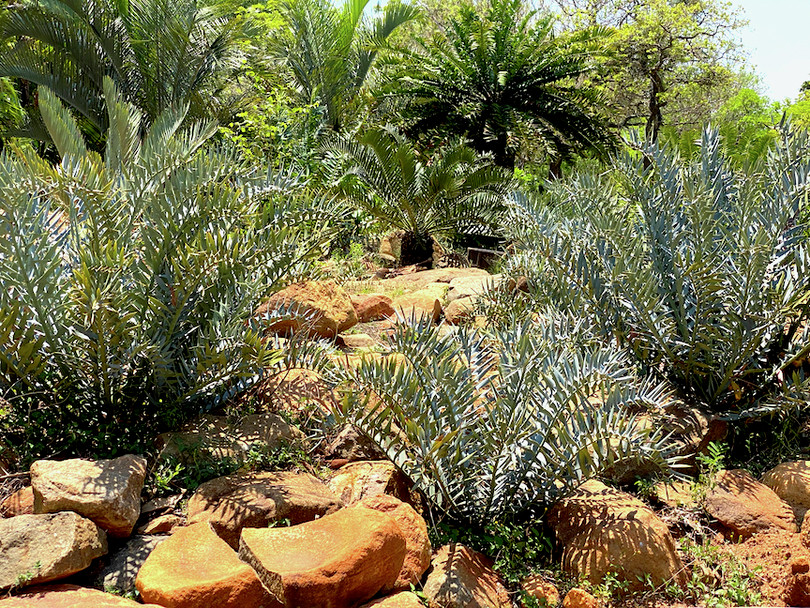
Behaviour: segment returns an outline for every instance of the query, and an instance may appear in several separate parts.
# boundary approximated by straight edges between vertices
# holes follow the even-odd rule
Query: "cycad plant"
[[[337,372],[345,387],[340,413],[379,446],[437,508],[459,520],[481,525],[504,515],[538,515],[573,486],[619,462],[639,459],[667,468],[672,462],[661,449],[661,443],[642,414],[660,407],[668,396],[659,386],[637,381],[623,356],[616,349],[583,339],[581,329],[570,320],[549,315],[541,325],[523,322],[489,335],[465,330],[443,335],[425,323],[398,327],[392,341],[396,354],[386,359],[368,358],[356,367]]]
[[[603,105],[595,87],[582,86],[582,80],[598,68],[600,55],[604,54],[606,31],[598,28],[584,29],[573,34],[555,35],[553,18],[525,8],[524,0],[488,0],[483,15],[473,3],[463,3],[458,18],[452,19],[448,28],[430,40],[418,40],[418,49],[405,64],[395,94],[408,102],[406,115],[413,117],[412,131],[422,133],[437,130],[468,138],[480,153],[493,153],[496,164],[509,169],[514,168],[517,157],[541,156],[550,162],[553,172],[558,173],[560,163],[570,155],[587,151],[606,152],[612,149],[616,136],[609,128],[602,111]]]
[[[810,350],[806,332],[810,279],[805,202],[810,171],[807,135],[785,130],[766,161],[753,171],[732,170],[723,157],[718,132],[708,129],[703,133],[697,159],[688,163],[669,150],[635,142],[644,154],[627,154],[607,173],[585,172],[551,188],[544,200],[516,199],[505,224],[518,252],[509,263],[511,271],[530,276],[541,303],[549,302],[592,319],[603,334],[631,352],[647,374],[670,381],[684,400],[728,416],[748,416],[783,404],[800,402],[808,387],[801,365]]]
[[[343,131],[350,120],[359,92],[364,85],[379,53],[393,32],[403,24],[415,18],[417,12],[412,6],[398,1],[387,3],[381,14],[373,18],[363,17],[370,0],[346,0],[340,8],[325,0],[288,0],[282,4],[282,12],[288,28],[274,45],[276,56],[287,66],[292,87],[303,105],[318,104],[324,109],[326,124],[337,133]]]
[[[149,440],[156,427],[173,424],[247,385],[282,356],[262,339],[262,321],[253,318],[252,309],[263,295],[308,271],[308,257],[320,235],[312,229],[311,217],[296,210],[292,194],[266,178],[246,172],[230,152],[204,147],[217,128],[211,122],[195,122],[181,129],[188,107],[170,108],[160,114],[142,140],[140,111],[124,101],[108,77],[104,85],[109,125],[104,158],[86,148],[76,121],[48,88],[39,90],[42,116],[63,160],[54,167],[27,148],[9,148],[0,157],[0,366],[0,393],[12,406],[0,423],[5,438],[23,449],[23,457],[69,452],[112,453]]]
[[[125,99],[140,110],[147,124],[155,120],[162,111],[173,105],[188,104],[190,118],[212,117],[228,105],[221,97],[222,87],[237,65],[244,22],[219,15],[213,8],[195,0],[54,0],[47,2],[24,2],[7,9],[0,22],[0,38],[14,41],[0,49],[0,76],[19,78],[48,88],[81,117],[81,126],[85,132],[99,139],[108,127],[103,86],[105,76],[111,77]],[[29,135],[47,137],[34,120]]]
[[[398,229],[404,231],[400,260],[402,264],[432,263],[433,239],[447,237],[463,232],[491,232],[498,215],[504,208],[505,196],[511,184],[505,173],[462,143],[458,143],[429,157],[420,153],[414,145],[393,129],[369,129],[356,137],[346,136],[334,139],[325,146],[334,169],[340,172],[335,190],[343,199],[373,216],[383,229]]]

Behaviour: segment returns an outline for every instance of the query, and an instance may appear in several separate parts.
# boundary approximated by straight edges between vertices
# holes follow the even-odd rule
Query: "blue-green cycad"
[[[644,158],[629,154],[618,161],[613,172],[581,174],[552,187],[545,200],[516,199],[507,224],[519,252],[511,261],[512,270],[532,276],[541,299],[586,316],[601,328],[601,332],[628,348],[649,374],[670,380],[685,400],[735,417],[800,400],[808,387],[801,368],[791,365],[807,357],[806,325],[810,280],[805,201],[810,170],[807,135],[786,131],[761,169],[751,173],[731,170],[722,155],[719,135],[713,130],[703,132],[698,159],[687,163],[666,148],[646,148]]]
[[[27,148],[7,150],[0,158],[0,368],[0,392],[12,403],[12,416],[5,421],[7,436],[26,445],[28,455],[64,449],[114,451],[137,439],[145,442],[155,426],[195,413],[248,382],[279,360],[280,354],[262,340],[261,322],[251,318],[257,299],[307,270],[307,256],[319,235],[311,233],[311,217],[298,212],[289,192],[274,193],[268,179],[245,171],[231,153],[204,147],[216,128],[206,121],[181,128],[187,107],[171,108],[160,114],[142,140],[140,111],[122,100],[110,78],[104,84],[110,126],[104,158],[86,148],[76,121],[48,88],[40,91],[41,114],[63,159],[54,167]]]
[[[387,360],[365,358],[357,368],[339,372],[348,389],[342,402],[343,415],[374,441],[435,505],[456,518],[482,523],[505,514],[522,514],[535,509],[539,514],[573,486],[618,462],[640,459],[667,466],[659,441],[639,414],[660,407],[667,397],[662,388],[637,380],[618,351],[584,339],[581,330],[569,320],[550,315],[536,328],[526,321],[490,335],[464,330],[443,336],[426,323],[400,327],[393,339],[394,354]]]
[[[403,264],[420,263],[432,257],[432,238],[448,237],[460,232],[492,232],[499,213],[503,211],[505,199],[510,183],[505,173],[462,143],[458,143],[429,157],[420,153],[413,144],[391,129],[369,129],[356,137],[346,136],[335,138],[326,146],[335,170],[340,172],[336,190],[345,200],[372,215],[384,229],[398,229],[404,231],[401,260]]]

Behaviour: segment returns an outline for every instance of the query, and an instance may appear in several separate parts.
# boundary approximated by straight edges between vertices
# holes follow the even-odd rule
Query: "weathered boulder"
[[[361,608],[425,608],[418,596],[410,592],[401,592],[399,593],[364,604]]]
[[[286,472],[272,473],[238,473],[218,478],[202,484],[188,502],[187,513],[189,523],[209,522],[216,533],[232,547],[238,548],[240,535],[243,528],[267,527],[269,523],[287,519],[293,525],[303,523],[333,512],[342,507],[341,502],[329,487],[310,474]]]
[[[398,315],[406,321],[417,320],[415,321],[428,320],[434,323],[438,321],[442,313],[442,307],[441,300],[433,291],[427,290],[422,290],[397,297],[394,302],[394,307]]]
[[[202,415],[179,431],[163,433],[158,436],[156,442],[160,451],[159,458],[175,457],[184,462],[218,461],[229,458],[239,463],[246,458],[253,446],[260,446],[271,451],[282,445],[305,440],[301,431],[274,413],[247,415],[237,423],[232,423],[224,416]]]
[[[366,498],[383,494],[393,495],[403,501],[408,502],[410,498],[410,485],[406,477],[389,461],[361,461],[348,464],[339,469],[335,475],[328,481],[328,486],[340,499],[347,506],[354,504]]]
[[[392,496],[382,494],[364,499],[358,503],[357,507],[372,509],[390,515],[397,523],[406,541],[406,553],[404,562],[394,587],[383,591],[402,591],[410,589],[412,585],[417,585],[431,564],[431,546],[426,522],[410,505]]]
[[[598,481],[592,480],[583,484],[549,511],[548,519],[563,550],[562,557],[563,570],[586,579],[598,585],[606,574],[613,572],[634,586],[648,576],[655,586],[671,580],[681,584],[685,582],[684,568],[673,539],[666,525],[642,502],[626,493],[611,488]]]
[[[599,608],[599,603],[598,599],[583,589],[579,588],[572,588],[566,595],[563,601],[563,608]]]
[[[511,608],[512,604],[507,591],[498,575],[493,569],[493,562],[482,554],[458,544],[451,544],[440,547],[432,558],[432,566],[423,587],[423,592],[432,608]]]
[[[719,471],[711,487],[707,490],[704,505],[706,512],[737,536],[744,537],[773,528],[779,528],[792,532],[797,531],[793,513],[789,506],[772,490],[752,477],[747,471],[738,469]]]
[[[490,277],[491,275],[485,270],[478,268],[466,268],[448,267],[410,273],[404,274],[380,281],[379,284],[384,287],[384,291],[392,290],[396,288],[416,289],[420,289],[434,283],[443,283],[448,284],[454,279],[472,277]]]
[[[231,547],[216,535],[208,523],[199,523],[178,530],[153,550],[137,574],[136,586],[144,601],[158,604],[167,608],[280,608],[267,595],[255,573],[249,566],[241,561]]]
[[[1,608],[143,608],[162,608],[154,604],[145,605],[126,598],[97,590],[68,584],[40,586],[28,589],[25,593],[0,601]]]
[[[374,442],[357,430],[354,426],[347,424],[342,429],[326,448],[326,454],[333,459],[344,459],[348,462],[352,462],[366,460],[377,460],[384,457],[383,453]]]
[[[64,578],[87,568],[94,559],[107,553],[107,541],[105,533],[93,522],[73,512],[66,511],[50,514],[21,515],[0,521],[0,590],[23,584],[30,585]]]
[[[141,504],[140,497],[146,474],[146,461],[142,456],[128,455],[114,459],[93,461],[78,459],[59,461],[41,460],[33,463],[30,470],[35,502],[35,513],[50,513],[62,511],[73,511],[91,520],[113,537],[126,537],[130,535],[139,516]]]
[[[476,312],[476,304],[474,298],[466,297],[454,300],[447,305],[444,309],[445,318],[446,322],[452,325],[459,325],[471,322],[475,320]]]
[[[458,277],[451,280],[449,284],[449,289],[447,293],[447,301],[450,302],[465,298],[477,298],[492,288],[498,287],[506,281],[514,288],[515,284],[514,279],[507,279],[502,275],[474,275]]]
[[[339,336],[338,341],[342,341],[342,346],[347,349],[351,350],[366,349],[372,348],[378,345],[378,342],[370,336],[366,334],[359,333],[357,334],[343,334]]]
[[[333,339],[340,333],[347,330],[357,324],[358,320],[349,295],[334,281],[311,281],[291,285],[273,295],[255,311],[256,316],[282,311],[289,311],[293,314],[288,318],[271,323],[268,330],[278,335],[285,335],[306,329],[310,336],[328,339]]]
[[[695,500],[692,482],[680,480],[674,480],[672,481],[660,481],[655,484],[652,489],[655,498],[660,502],[670,507],[678,507],[697,508],[698,506]]]
[[[365,295],[352,295],[351,299],[359,323],[365,323],[383,320],[395,315],[392,299],[386,295],[378,294],[369,294]]]
[[[762,477],[761,481],[772,490],[793,509],[796,519],[801,522],[810,506],[810,461],[785,462],[778,465],[765,473]]]
[[[548,581],[541,575],[530,575],[521,581],[521,587],[524,592],[530,596],[536,599],[541,607],[552,608],[556,608],[560,602],[560,596],[557,587],[552,583]]]
[[[19,515],[34,514],[34,496],[32,486],[28,486],[18,490],[6,498],[0,505],[0,517],[13,517]]]
[[[333,392],[320,375],[316,371],[295,368],[269,375],[252,388],[245,396],[255,405],[261,406],[273,411],[297,414],[309,407],[314,406],[324,411],[329,411],[335,404]]]
[[[151,535],[166,534],[171,532],[173,528],[181,524],[183,521],[182,517],[172,514],[164,514],[166,515],[161,515],[149,521],[137,530],[138,534],[147,536]]]
[[[112,553],[109,562],[100,573],[98,577],[99,586],[107,590],[115,590],[123,594],[127,594],[135,591],[135,580],[138,572],[150,554],[160,543],[169,537],[163,536],[134,536],[128,540],[124,546]]]
[[[372,598],[382,590],[393,586],[402,568],[406,552],[406,542],[396,521],[388,515],[369,509],[356,508],[342,510],[314,521],[287,528],[245,528],[242,533],[239,556],[252,566],[272,596],[289,607],[349,608]]]

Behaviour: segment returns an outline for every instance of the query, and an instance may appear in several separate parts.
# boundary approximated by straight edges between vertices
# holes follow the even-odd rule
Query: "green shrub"
[[[426,323],[399,327],[391,340],[398,355],[382,360],[368,357],[355,369],[336,371],[347,387],[341,406],[341,415],[374,441],[436,507],[455,518],[479,525],[509,514],[539,514],[569,488],[621,461],[644,458],[663,467],[667,464],[657,439],[637,414],[658,407],[667,397],[659,387],[636,380],[620,354],[595,342],[583,341],[576,325],[557,319],[533,328],[528,322],[487,335],[463,329],[443,337]]]
[[[186,108],[171,109],[161,114],[142,139],[140,111],[122,101],[109,78],[105,84],[110,126],[104,158],[87,150],[74,120],[49,90],[40,91],[41,112],[63,159],[54,167],[27,149],[7,150],[0,158],[0,390],[12,406],[1,423],[3,432],[29,458],[62,452],[111,453],[132,448],[158,427],[172,425],[241,389],[283,358],[279,350],[261,340],[264,320],[252,318],[252,310],[261,296],[309,271],[308,259],[320,237],[311,215],[297,210],[286,179],[274,180],[246,171],[228,151],[203,147],[217,128],[211,123],[197,123],[181,130]]]
[[[609,173],[582,172],[567,181],[552,185],[544,199],[516,198],[506,223],[517,252],[508,264],[508,272],[527,275],[540,305],[551,304],[589,319],[603,335],[630,351],[646,374],[670,381],[683,399],[730,416],[748,416],[801,400],[808,383],[799,365],[810,349],[806,330],[809,279],[806,214],[804,208],[810,164],[806,134],[786,131],[758,171],[732,171],[722,156],[719,135],[707,130],[703,135],[697,160],[686,163],[669,150],[653,147],[640,154],[626,154]]]

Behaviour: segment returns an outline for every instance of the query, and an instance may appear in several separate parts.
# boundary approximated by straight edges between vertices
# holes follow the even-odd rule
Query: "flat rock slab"
[[[759,532],[779,528],[796,533],[796,526],[793,510],[773,490],[756,480],[746,471],[738,469],[719,471],[712,486],[707,491],[704,505],[707,512],[735,535],[745,538]]]
[[[668,581],[685,582],[684,567],[668,528],[645,504],[630,495],[593,480],[583,484],[569,496],[561,501],[549,512],[547,520],[554,530],[557,540],[563,547],[562,564],[563,570],[588,580],[598,585],[608,573],[615,573],[632,585],[637,585],[648,576],[656,586]]]
[[[0,607],[5,608],[161,608],[154,604],[145,605],[119,596],[93,589],[80,587],[75,585],[52,585],[33,588],[20,595],[0,601]]]
[[[136,579],[136,586],[144,601],[158,604],[167,608],[280,608],[266,593],[253,570],[239,559],[231,547],[216,535],[208,523],[200,523],[180,529],[153,550],[141,568]]]
[[[17,585],[22,581],[30,585],[64,578],[87,568],[94,559],[107,553],[107,541],[105,533],[93,522],[73,512],[61,512],[52,514],[21,515],[0,521],[0,589],[6,589]]]
[[[509,594],[499,576],[493,569],[493,562],[482,554],[458,544],[449,544],[438,549],[432,560],[432,567],[422,589],[430,605],[440,608],[512,608],[512,603]]]
[[[142,456],[128,455],[116,459],[94,461],[79,459],[60,461],[39,460],[33,463],[30,470],[35,502],[35,513],[52,513],[62,511],[73,511],[93,521],[113,537],[129,537],[140,514],[140,497],[146,474],[146,461]]]
[[[810,507],[810,460],[781,463],[763,475],[761,481],[770,488],[784,501],[792,508],[797,520],[801,521]]]
[[[113,553],[109,562],[101,572],[98,579],[99,586],[107,590],[114,590],[123,594],[127,594],[136,591],[135,582],[136,576],[150,554],[160,543],[169,537],[163,536],[135,536],[127,541],[125,545]]]
[[[406,541],[396,521],[388,515],[371,509],[354,508],[342,510],[314,521],[291,527],[263,529],[245,528],[242,533],[239,556],[256,570],[264,585],[276,599],[288,607],[351,608],[394,586],[404,563],[406,551]]]
[[[379,281],[380,285],[385,287],[384,291],[393,289],[397,287],[408,287],[414,289],[419,289],[432,283],[444,283],[448,284],[455,279],[463,278],[482,277],[491,277],[490,273],[485,270],[477,268],[446,268],[442,269],[435,269],[405,274]]]
[[[372,509],[386,514],[395,519],[406,541],[406,553],[403,565],[392,591],[405,591],[418,584],[431,563],[431,548],[426,521],[415,511],[412,506],[392,496],[382,494],[365,499],[358,503],[357,507]]]
[[[337,472],[328,482],[328,486],[340,499],[347,506],[352,505],[366,498],[386,494],[392,495],[404,501],[408,501],[410,496],[410,490],[407,478],[389,461],[362,461],[350,463],[340,468]]]
[[[399,593],[364,604],[361,608],[425,608],[418,596],[411,592],[401,592]]]
[[[271,523],[286,519],[293,525],[307,522],[335,511],[342,506],[341,501],[329,487],[313,476],[305,473],[278,472],[274,473],[239,473],[214,479],[201,485],[189,501],[187,512],[189,523],[209,522],[217,534],[235,549],[239,547],[239,539],[243,528],[265,528]]]

